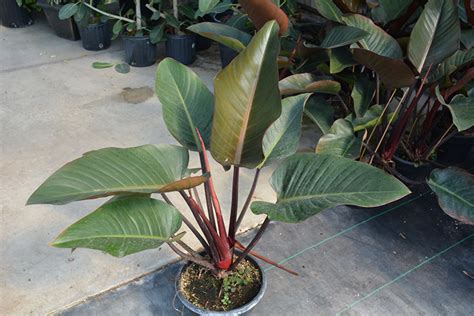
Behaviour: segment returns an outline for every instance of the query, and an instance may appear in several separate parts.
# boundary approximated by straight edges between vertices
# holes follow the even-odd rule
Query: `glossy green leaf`
[[[297,151],[301,134],[302,120],[303,112],[306,102],[310,96],[310,94],[301,94],[299,95],[285,98],[282,102],[282,112],[280,116],[267,130],[263,139],[263,150],[265,158],[259,167],[261,167],[274,161],[280,159],[285,158],[293,154]]]
[[[337,26],[332,28],[326,36],[321,44],[321,47],[328,49],[340,47],[348,45],[357,42],[365,37],[370,34],[363,30],[356,27],[346,26]]]
[[[340,91],[341,87],[340,83],[336,81],[323,79],[324,80],[318,80],[318,77],[312,74],[308,73],[302,73],[289,76],[279,81],[279,88],[282,95],[288,95],[302,93],[319,93],[336,94]]]
[[[391,21],[396,19],[406,12],[407,9],[412,2],[412,0],[377,0],[378,6],[371,11],[376,21],[381,21],[384,25]]]
[[[101,69],[110,68],[114,66],[114,64],[113,63],[103,62],[93,62],[92,65],[93,68],[97,69]]]
[[[250,42],[252,38],[250,34],[243,32],[236,28],[220,23],[203,22],[189,26],[188,30],[201,35],[224,45],[229,47],[238,52],[242,51]]]
[[[100,250],[117,257],[121,257],[145,250],[156,248],[171,239],[173,235],[181,226],[181,215],[175,207],[161,201],[144,197],[127,197],[108,202],[92,213],[70,226],[52,242],[52,246],[63,248],[86,248]]]
[[[70,18],[78,11],[79,7],[78,3],[65,3],[67,4],[63,5],[59,11],[58,16],[60,20],[65,20]]]
[[[161,23],[153,28],[150,32],[149,36],[150,38],[150,42],[153,44],[159,43],[159,42],[163,41],[164,37],[164,33],[166,25],[166,23]]]
[[[356,48],[352,50],[354,59],[361,64],[374,71],[379,75],[381,81],[388,87],[397,88],[409,86],[415,83],[416,79],[409,66],[404,63],[402,59],[394,59],[378,55],[368,50]]]
[[[330,73],[334,74],[338,73],[342,71],[346,68],[357,64],[357,63],[352,56],[351,52],[348,48],[344,47],[337,48],[329,50]]]
[[[474,176],[463,170],[452,167],[444,169],[434,169],[431,173],[428,182],[428,184],[432,190],[436,193],[438,200],[440,206],[446,214],[462,222],[469,224],[474,225]]]
[[[48,178],[33,194],[26,204],[63,204],[74,201],[127,193],[151,193],[172,191],[178,185],[183,189],[195,186],[195,182],[188,183],[187,179],[182,180],[187,168],[189,158],[187,149],[171,145],[146,145],[132,148],[106,148],[86,153],[81,157],[65,165]],[[201,183],[206,180],[202,179]]]
[[[254,169],[263,159],[262,142],[266,129],[281,115],[281,104],[280,93],[278,89],[278,70],[277,59],[279,52],[278,24],[269,21],[253,38],[249,45],[224,69],[220,71],[215,80],[215,110],[212,129],[211,146],[211,152],[214,158],[224,166],[236,165]]]
[[[460,94],[454,97],[448,105],[441,95],[438,86],[436,89],[436,95],[439,101],[449,109],[451,113],[453,120],[454,125],[457,127],[458,131],[463,131],[468,129],[474,126],[474,97],[466,97]]]
[[[368,108],[374,95],[376,86],[375,81],[371,80],[365,76],[359,76],[355,82],[351,95],[353,101],[355,113],[357,117],[363,117]]]
[[[326,209],[339,205],[352,205],[364,207],[371,207],[380,206],[397,200],[409,194],[409,189],[398,180],[379,169],[370,165],[345,158],[331,155],[323,155],[307,153],[294,155],[288,158],[276,169],[271,178],[271,184],[277,195],[277,203],[259,202],[252,203],[251,208],[255,214],[267,214],[271,220],[287,222],[297,222],[302,221]]]
[[[464,51],[458,51],[446,59],[441,63],[434,67],[432,69],[428,77],[428,82],[431,83],[440,80],[442,77],[449,76],[459,68],[474,61],[474,49],[469,49]]]
[[[378,55],[391,58],[402,58],[402,51],[400,46],[396,40],[375,24],[368,18],[362,15],[356,14],[351,14],[342,17],[343,22],[348,25],[354,27],[361,29],[367,32],[369,34],[359,41],[362,47]]]
[[[115,35],[117,35],[121,33],[123,28],[123,22],[121,20],[117,20],[114,24],[112,30]]]
[[[167,58],[160,62],[157,69],[155,85],[155,90],[163,108],[163,117],[166,125],[170,133],[185,147],[191,150],[201,151],[201,144],[196,129],[198,127],[207,148],[210,144],[211,125],[214,109],[214,97],[202,80],[190,69],[172,58]]]
[[[311,96],[307,101],[305,106],[304,113],[307,117],[311,119],[319,128],[323,134],[328,133],[334,121],[334,108],[321,96]]]
[[[117,71],[119,73],[125,74],[130,72],[130,66],[128,64],[124,63],[118,63],[120,64],[116,64],[114,68],[116,72]]]
[[[342,23],[341,17],[344,16],[342,12],[333,1],[334,0],[316,0],[318,1],[313,1],[312,4],[321,15],[327,19],[330,20],[337,22]]]
[[[426,4],[424,9],[421,15],[417,21],[411,33],[408,48],[408,57],[419,73],[423,73],[431,65],[435,66],[459,49],[460,41],[460,25],[456,6],[452,0],[429,0]]]
[[[359,156],[361,145],[361,140],[355,136],[353,127],[351,123],[344,119],[337,119],[328,132],[320,138],[316,147],[316,153],[333,155],[355,159]]]

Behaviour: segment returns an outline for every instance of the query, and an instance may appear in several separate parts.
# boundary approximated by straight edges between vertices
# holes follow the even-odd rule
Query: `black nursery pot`
[[[196,37],[194,34],[174,35],[170,34],[167,35],[166,48],[166,55],[176,60],[185,65],[188,65],[194,62],[196,54]]]
[[[38,0],[37,2],[38,6],[42,7],[47,19],[49,24],[58,36],[65,39],[76,41],[80,39],[80,35],[78,27],[73,18],[71,18],[64,20],[60,20],[58,15],[60,10],[62,6],[49,5],[46,0]]]
[[[212,41],[208,38],[202,36],[198,34],[196,36],[196,51],[201,51],[209,49],[212,43]]]
[[[132,66],[137,67],[145,67],[153,65],[157,59],[157,48],[156,44],[152,44],[148,36],[128,36],[124,35],[122,36],[125,55],[125,62]]]
[[[19,7],[16,0],[0,0],[0,17],[3,26],[11,28],[19,28],[27,26],[32,25],[34,22],[29,11],[24,8]]]
[[[408,161],[397,156],[394,156],[393,159],[395,162],[395,167],[398,172],[406,178],[413,181],[418,182],[424,182],[428,177],[430,173],[434,168],[432,164],[428,163],[419,164],[413,163],[415,162]],[[413,189],[413,184],[406,183],[409,184]]]
[[[451,138],[438,149],[437,156],[436,160],[443,164],[451,165],[460,164],[466,161],[469,155],[470,150],[474,145],[474,135],[465,135],[458,133]]]
[[[97,51],[101,50],[106,49],[111,46],[111,40],[112,34],[110,24],[102,22],[95,24],[91,24],[79,28],[81,38],[84,49],[93,51]]]
[[[224,68],[239,54],[236,51],[222,44],[219,44],[220,56],[222,68]]]

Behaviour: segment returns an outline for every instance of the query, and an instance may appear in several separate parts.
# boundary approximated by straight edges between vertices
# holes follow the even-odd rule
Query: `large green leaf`
[[[130,193],[145,193],[164,192],[193,187],[205,181],[206,177],[182,179],[187,169],[189,157],[186,148],[170,145],[146,145],[132,148],[106,148],[86,153],[80,158],[65,165],[48,178],[33,194],[26,204],[64,204],[69,202],[106,196]]]
[[[314,122],[319,128],[323,134],[326,134],[329,130],[334,121],[333,116],[334,118],[334,108],[321,96],[312,96],[307,100],[304,111],[304,114]]]
[[[352,14],[342,17],[343,22],[348,25],[354,27],[364,30],[369,34],[359,41],[362,47],[379,55],[391,58],[402,58],[402,51],[400,46],[396,40],[375,24],[367,17],[357,14]]]
[[[431,172],[428,184],[432,190],[436,193],[439,204],[445,213],[454,218],[462,222],[469,224],[474,225],[474,176],[463,170],[456,168],[450,167],[445,169],[435,169]]]
[[[341,18],[343,14],[341,10],[337,7],[333,0],[318,0],[313,2],[312,4],[320,14],[327,19],[330,20],[337,22],[342,23],[342,22]]]
[[[198,4],[198,8],[201,12],[205,12],[210,10],[216,6],[220,1],[221,0],[199,0]]]
[[[353,100],[355,113],[357,117],[363,117],[370,104],[374,94],[375,90],[375,82],[370,80],[365,76],[360,75],[356,80],[352,91],[351,96]]]
[[[419,73],[423,73],[431,65],[435,66],[449,56],[459,49],[460,41],[460,25],[456,6],[453,0],[429,0],[426,5],[421,15],[417,21],[411,33],[408,48],[408,57]]]
[[[285,158],[293,154],[297,151],[301,134],[302,119],[303,111],[306,102],[310,96],[310,94],[301,94],[299,95],[285,98],[282,102],[282,112],[280,116],[267,130],[263,139],[263,150],[265,158],[260,165],[260,167],[279,159]]]
[[[428,77],[428,82],[432,83],[433,82],[437,81],[443,77],[451,75],[455,71],[459,68],[470,63],[474,61],[474,49],[469,49],[464,51],[457,51],[452,55],[446,59],[441,63],[434,67],[432,69]]]
[[[156,76],[156,86],[155,91],[163,107],[163,117],[166,125],[171,134],[185,147],[191,150],[196,150],[201,151],[201,144],[195,128],[198,128],[207,147],[210,143],[211,126],[214,109],[214,100],[213,95],[199,77],[191,70],[187,67],[171,58],[165,58],[158,66]]]
[[[279,51],[278,24],[273,21],[267,23],[254,37],[248,46],[225,68],[215,78],[215,110],[213,122],[211,142],[211,153],[218,162],[225,166],[235,165],[250,168],[256,167],[263,159],[262,142],[265,131],[281,115],[281,104],[280,93],[278,89],[278,70],[277,59]]]
[[[77,13],[79,8],[79,4],[77,3],[68,3],[64,5],[63,5],[59,11],[58,16],[60,20],[65,20],[70,18],[75,14]]]
[[[252,38],[251,35],[231,26],[219,23],[203,22],[189,26],[188,30],[201,35],[229,47],[238,52],[242,51],[250,42]]]
[[[336,94],[340,91],[341,87],[340,83],[336,81],[327,79],[320,80],[317,76],[309,73],[302,73],[289,76],[279,81],[279,88],[282,95],[288,95],[302,93],[321,93]]]
[[[407,9],[409,5],[414,1],[411,0],[377,0],[378,6],[371,11],[375,19],[382,22],[386,24],[402,15]]]
[[[161,201],[144,197],[129,197],[112,201],[105,204],[92,213],[70,226],[53,241],[52,246],[63,248],[89,248],[103,251],[117,257],[121,257],[148,249],[156,248],[168,241],[181,226],[181,215],[175,207]]]
[[[410,68],[400,59],[394,59],[378,55],[368,50],[356,48],[352,50],[354,59],[365,66],[377,73],[384,84],[389,87],[396,88],[409,86],[415,83],[416,79]]]
[[[436,87],[436,93],[438,100],[450,110],[453,120],[454,125],[457,127],[458,131],[463,131],[468,129],[474,126],[474,97],[466,97],[460,94],[454,97],[448,105],[444,99],[441,95],[438,87]]]
[[[369,34],[369,33],[361,29],[356,27],[346,26],[337,26],[332,28],[326,36],[321,44],[321,47],[328,49],[340,47],[348,45],[358,41],[362,39]]]
[[[343,204],[367,207],[375,207],[397,200],[410,193],[409,189],[398,180],[379,169],[370,165],[345,158],[331,155],[322,155],[307,153],[294,155],[288,158],[276,169],[271,178],[271,184],[277,195],[277,203],[259,202],[252,203],[251,209],[256,214],[267,214],[271,220],[287,222],[297,222],[302,221],[328,208]]]
[[[316,153],[333,155],[355,159],[359,156],[361,145],[361,140],[355,136],[353,127],[351,123],[344,119],[337,119],[328,132],[320,138],[316,147]]]

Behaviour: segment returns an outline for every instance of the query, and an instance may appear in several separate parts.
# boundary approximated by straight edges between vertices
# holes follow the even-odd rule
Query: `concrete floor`
[[[48,243],[66,227],[93,210],[104,201],[79,202],[64,206],[25,206],[26,199],[50,174],[67,162],[81,156],[84,152],[104,147],[128,147],[151,143],[176,143],[165,128],[158,99],[153,93],[156,67],[133,68],[129,74],[120,74],[111,69],[96,70],[90,66],[94,61],[117,62],[122,60],[123,51],[119,42],[115,42],[108,50],[101,52],[88,52],[83,49],[80,41],[72,42],[56,37],[43,18],[30,27],[21,29],[8,29],[0,26],[0,162],[0,207],[0,315],[42,314],[56,310],[154,270],[176,259],[168,248],[152,250],[118,259],[96,251],[79,249],[72,254],[68,250],[49,247]],[[191,67],[211,88],[214,76],[220,68],[216,47],[199,56]],[[226,189],[230,187],[230,179],[218,166],[214,165],[214,180],[224,206],[228,206],[230,198]],[[255,198],[273,199],[273,193],[266,184],[256,192]],[[244,172],[241,181],[242,191],[246,192],[253,178],[253,173]],[[260,218],[250,215],[241,227],[247,229],[258,224]],[[135,88],[142,88],[139,95],[145,97],[138,100],[132,96]],[[267,170],[261,175],[261,182],[265,184],[271,171]],[[190,167],[199,166],[196,157],[192,157]]]
[[[425,187],[422,194],[413,194],[402,201],[374,209],[365,209],[343,206],[328,210],[297,225],[272,222],[255,250],[298,272],[300,276],[293,276],[283,271],[264,264],[268,279],[267,290],[262,300],[248,315],[261,316],[265,315],[294,316],[335,315],[474,315],[474,227],[460,224],[443,213],[433,197]],[[175,280],[181,263],[177,263],[116,289],[60,312],[64,316],[98,315],[102,316],[125,315],[191,315],[175,297]],[[241,239],[246,242],[254,235],[250,233]]]

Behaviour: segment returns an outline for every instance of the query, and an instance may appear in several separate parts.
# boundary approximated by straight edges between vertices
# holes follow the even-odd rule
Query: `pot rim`
[[[173,39],[178,39],[193,38],[197,36],[193,33],[186,33],[184,34],[178,34],[180,35],[172,34],[166,34],[166,37]]]
[[[180,277],[184,269],[184,268],[188,266],[189,262],[183,264],[179,270],[177,275],[175,284],[176,294],[183,305],[191,311],[200,315],[207,315],[211,316],[218,315],[240,315],[249,311],[257,305],[263,297],[267,287],[267,277],[265,272],[258,262],[251,256],[247,254],[246,258],[254,264],[259,270],[261,274],[261,286],[257,294],[250,301],[243,305],[237,308],[231,310],[225,311],[214,311],[201,308],[196,306],[186,299],[182,294],[180,288]],[[242,253],[240,250],[236,250],[237,253]]]
[[[133,41],[147,40],[151,40],[150,39],[149,35],[137,36],[132,36],[124,34],[121,34],[122,39],[125,39]]]

